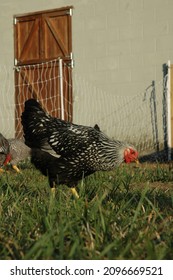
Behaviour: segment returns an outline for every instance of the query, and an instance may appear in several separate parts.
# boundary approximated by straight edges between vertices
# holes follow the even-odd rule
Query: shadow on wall
[[[167,150],[168,150],[168,129],[167,125],[168,121],[167,110],[167,99],[168,91],[167,87],[168,73],[168,66],[167,64],[163,64],[163,69],[162,67],[163,71],[163,112],[162,116],[163,120],[163,127],[164,143],[164,149]]]
[[[144,155],[141,156],[140,159],[141,162],[167,162],[168,160],[168,153],[171,153],[173,157],[173,150],[170,151],[168,148],[168,128],[167,123],[168,119],[167,112],[167,102],[168,90],[167,86],[168,74],[168,68],[167,64],[163,64],[163,86],[162,107],[162,117],[163,141],[161,144],[159,140],[158,122],[157,101],[156,90],[156,86],[155,81],[152,81],[152,84],[146,89],[144,97],[144,101],[147,97],[147,95],[149,95],[150,101],[150,112],[152,131],[152,135],[153,139],[152,139],[154,146],[154,151],[151,153]]]
[[[159,152],[159,142],[158,129],[157,112],[156,94],[155,81],[152,81],[152,84],[145,90],[144,101],[147,98],[148,92],[149,89],[152,88],[150,92],[150,113],[152,129],[152,133],[154,146],[156,150],[156,152]]]

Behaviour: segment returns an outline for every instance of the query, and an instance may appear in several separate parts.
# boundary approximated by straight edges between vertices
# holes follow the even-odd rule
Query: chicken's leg
[[[54,199],[55,197],[56,187],[56,183],[54,181],[52,182],[51,183],[51,195]]]
[[[79,197],[79,195],[75,188],[73,188],[75,187],[71,188],[71,191],[74,196],[78,199]]]
[[[12,165],[12,167],[17,173],[21,173],[20,172],[19,168],[15,165]]]

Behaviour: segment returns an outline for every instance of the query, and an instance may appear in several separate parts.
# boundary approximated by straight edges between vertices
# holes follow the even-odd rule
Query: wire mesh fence
[[[120,96],[116,94],[110,94],[92,85],[86,80],[74,74],[73,77],[73,103],[66,95],[64,102],[68,103],[73,106],[73,122],[80,124],[91,126],[98,124],[101,130],[112,138],[124,141],[129,142],[135,145],[144,159],[163,160],[167,158],[167,136],[168,132],[167,125],[167,75],[157,82],[153,81],[144,89],[139,93],[132,95],[128,95]],[[51,62],[42,65],[42,70],[29,72],[33,66],[27,66],[27,77],[29,77],[29,84],[24,78],[24,83],[20,83],[15,85],[18,89],[18,96],[14,99],[14,94],[15,90],[13,76],[14,76],[13,69],[4,66],[0,66],[0,79],[1,83],[0,92],[1,99],[0,110],[0,117],[1,121],[0,128],[0,132],[6,136],[13,136],[15,129],[16,106],[21,105],[20,103],[32,96],[32,90],[37,88],[38,93],[37,98],[43,104],[48,104],[51,99],[51,107],[46,106],[50,114],[61,110],[59,102],[53,103],[54,97],[60,95],[58,89],[55,85],[58,81],[60,77],[55,68],[55,63]],[[63,75],[63,81],[65,86],[72,87],[72,83],[66,80],[66,75]],[[69,66],[64,63],[63,67],[63,71],[67,71]],[[20,67],[17,71],[23,71]]]

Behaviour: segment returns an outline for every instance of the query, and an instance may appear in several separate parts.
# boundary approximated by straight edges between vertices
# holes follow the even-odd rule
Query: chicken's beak
[[[139,163],[139,160],[137,159],[136,158],[135,162],[138,166]]]

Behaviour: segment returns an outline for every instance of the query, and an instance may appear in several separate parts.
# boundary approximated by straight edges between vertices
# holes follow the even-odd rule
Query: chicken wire
[[[114,139],[126,141],[135,145],[142,156],[149,154],[151,159],[155,160],[164,159],[167,157],[167,76],[166,76],[157,83],[151,80],[151,84],[143,91],[133,96],[123,96],[111,95],[96,88],[92,88],[86,81],[82,80],[78,81],[77,77],[75,81],[74,91],[75,100],[74,104],[75,122],[93,126],[96,122],[100,126],[101,130]]]
[[[167,152],[167,83],[167,76],[158,82],[151,81],[147,88],[133,96],[120,96],[108,93],[92,85],[84,79],[73,74],[73,122],[80,124],[91,126],[98,124],[101,130],[105,132],[111,138],[131,143],[136,146],[140,153],[140,155],[148,155],[155,160],[161,159],[165,159]],[[1,96],[0,115],[1,122],[0,127],[0,132],[7,137],[13,137],[15,129],[15,112],[13,79],[12,77],[13,73],[12,68],[0,67],[1,86],[0,91]],[[33,83],[41,84],[45,87],[48,83],[46,75],[41,74],[37,79],[33,78]],[[49,95],[42,97],[42,104],[46,103],[48,98],[50,98],[50,92]],[[20,85],[15,85],[20,88],[18,89],[19,95],[24,93],[23,92]],[[52,95],[60,94],[52,90]],[[59,76],[55,75],[56,76],[50,79],[59,79]],[[46,64],[42,64],[45,70]],[[68,82],[64,80],[65,85]],[[56,110],[60,110],[60,108],[56,108]],[[53,67],[55,66],[51,61]],[[18,99],[20,101],[20,95]]]

